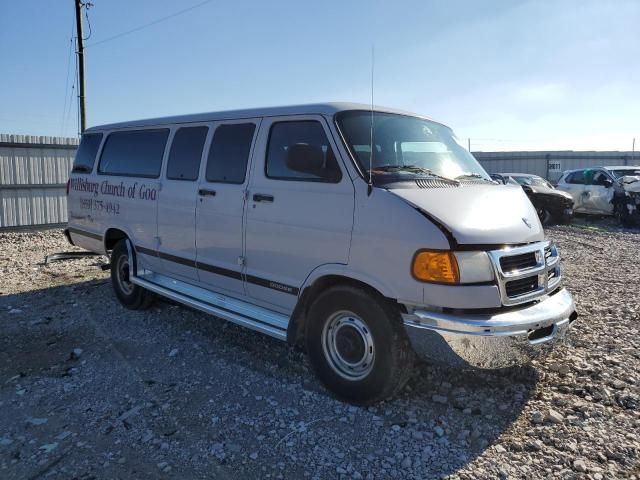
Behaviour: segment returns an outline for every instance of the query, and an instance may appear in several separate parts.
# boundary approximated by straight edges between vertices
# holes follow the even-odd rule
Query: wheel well
[[[121,240],[128,238],[125,232],[121,230],[114,228],[110,228],[105,234],[104,239],[105,251],[110,251],[114,248],[116,243]]]
[[[302,348],[306,326],[306,321],[309,310],[314,301],[321,293],[330,288],[337,285],[348,285],[365,290],[371,294],[382,298],[386,298],[381,292],[367,284],[358,280],[352,278],[339,275],[326,275],[315,280],[314,283],[308,286],[304,289],[294,310],[288,327],[287,338],[288,343]]]

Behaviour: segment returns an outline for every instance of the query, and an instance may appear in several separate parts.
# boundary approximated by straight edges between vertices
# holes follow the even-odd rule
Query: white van
[[[350,401],[368,403],[392,396],[408,380],[415,355],[457,365],[496,368],[522,362],[563,336],[577,316],[571,295],[561,285],[559,254],[553,242],[546,241],[535,210],[519,186],[496,185],[469,152],[459,145],[450,128],[424,117],[384,108],[335,103],[199,114],[120,123],[91,128],[84,133],[70,177],[68,239],[75,245],[110,255],[113,288],[120,302],[130,308],[145,308],[155,293],[232,322],[304,347],[318,376],[329,389]]]

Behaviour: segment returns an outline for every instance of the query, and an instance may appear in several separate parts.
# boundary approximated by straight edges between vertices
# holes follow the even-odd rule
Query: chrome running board
[[[286,340],[289,317],[285,315],[224,295],[216,293],[194,285],[146,270],[142,270],[142,275],[129,277],[131,282],[155,293],[204,312],[253,330],[266,334],[281,340]]]

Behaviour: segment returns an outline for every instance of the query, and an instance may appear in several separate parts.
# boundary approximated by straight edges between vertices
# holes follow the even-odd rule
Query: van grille
[[[532,292],[538,289],[538,275],[533,276],[524,278],[507,282],[505,286],[507,295],[508,297],[513,298]]]
[[[496,250],[488,252],[494,266],[502,303],[504,305],[513,305],[533,300],[545,294],[553,291],[560,285],[561,275],[558,250],[553,243],[546,241],[524,246],[501,250]]]
[[[535,267],[537,264],[535,252],[528,252],[522,254],[511,256],[505,256],[500,259],[500,264],[502,268],[503,272],[508,273],[521,270],[528,268]]]

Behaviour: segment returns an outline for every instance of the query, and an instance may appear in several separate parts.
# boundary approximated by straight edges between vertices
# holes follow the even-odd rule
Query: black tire
[[[560,223],[567,224],[572,222],[573,220],[573,215],[571,214],[562,213],[560,220]]]
[[[351,402],[361,404],[370,404],[392,397],[399,392],[411,376],[415,355],[405,331],[398,309],[385,299],[356,287],[343,285],[333,287],[322,293],[313,303],[310,309],[306,331],[306,344],[311,364],[316,374],[325,386],[339,397]],[[345,368],[346,362],[342,356],[355,362],[361,360],[359,368]]]
[[[626,203],[619,202],[615,205],[614,209],[614,213],[623,228],[630,228],[634,227],[634,221],[633,217],[629,214],[628,209]]]
[[[537,207],[536,210],[538,216],[542,225],[547,225],[551,223],[553,217],[549,210],[544,207]]]
[[[151,304],[153,300],[152,293],[137,285],[133,285],[128,281],[129,277],[129,261],[127,245],[125,240],[120,240],[115,246],[111,255],[111,279],[113,288],[116,295],[121,304],[127,308],[135,310],[147,309]]]

